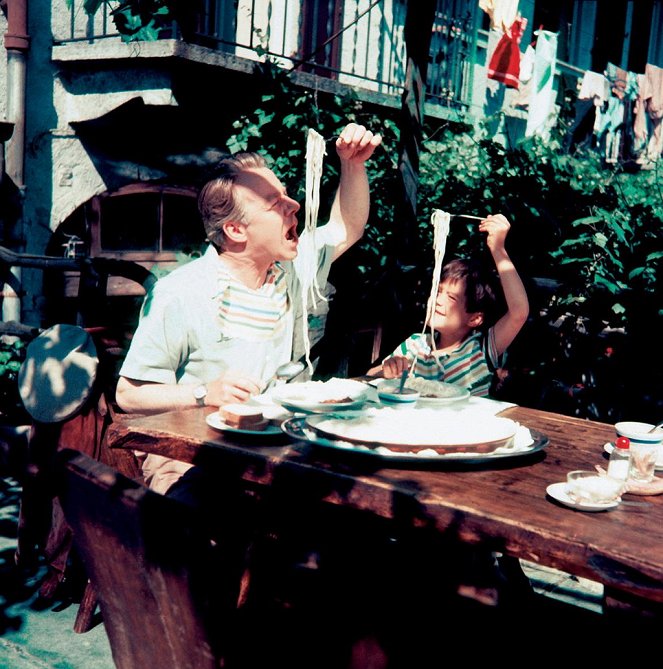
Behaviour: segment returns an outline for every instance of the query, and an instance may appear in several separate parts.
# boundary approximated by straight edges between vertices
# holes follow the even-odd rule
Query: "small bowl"
[[[618,437],[626,437],[632,442],[638,443],[663,444],[663,429],[659,428],[654,433],[649,433],[655,424],[635,421],[623,421],[615,424],[615,430]]]
[[[567,493],[572,500],[579,504],[608,504],[619,500],[624,487],[624,482],[620,480],[600,475],[595,471],[585,470],[575,470],[567,473]]]
[[[398,385],[401,381],[394,385],[387,385],[378,387],[377,391],[380,402],[386,405],[394,407],[412,406],[416,403],[420,396],[418,391],[408,388],[404,388],[402,392],[398,393]]]

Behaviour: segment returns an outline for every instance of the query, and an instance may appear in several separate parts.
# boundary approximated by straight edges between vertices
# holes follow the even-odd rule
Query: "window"
[[[108,251],[112,252],[123,251],[148,251],[157,252],[161,250],[160,236],[160,194],[146,194],[140,194],[111,197],[102,202],[99,230],[100,249],[102,253]]]
[[[74,211],[56,230],[47,248],[47,254],[58,256],[69,255],[110,258],[135,262],[160,275],[173,269],[191,256],[204,251],[206,237],[197,207],[197,190],[191,187],[144,184],[133,184],[113,192],[94,197]],[[142,295],[144,290],[136,283],[118,276],[110,276],[107,294],[115,297]],[[59,288],[67,298],[78,295],[78,272],[65,273],[66,286]],[[57,292],[58,288],[55,284],[51,288]]]
[[[182,252],[190,253],[199,249],[206,238],[197,208],[197,201],[195,193],[173,188],[155,188],[140,191],[138,186],[100,199],[98,235],[98,244],[92,255],[104,255],[120,253],[158,255]]]

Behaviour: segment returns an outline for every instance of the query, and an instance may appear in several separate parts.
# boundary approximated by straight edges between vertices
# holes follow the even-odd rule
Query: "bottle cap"
[[[630,442],[629,438],[625,437],[618,437],[615,442],[616,447],[622,449],[628,449],[630,446]]]

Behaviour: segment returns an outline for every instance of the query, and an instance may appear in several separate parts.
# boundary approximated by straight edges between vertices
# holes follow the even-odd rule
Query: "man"
[[[331,263],[361,238],[368,218],[370,199],[366,163],[382,139],[357,123],[347,124],[335,144],[340,161],[340,181],[328,221],[300,245],[296,219],[300,207],[258,154],[243,152],[220,162],[218,176],[203,187],[198,202],[210,246],[204,255],[163,277],[146,298],[139,323],[120,374],[116,394],[117,404],[126,412],[153,413],[206,405],[217,407],[227,403],[240,402],[259,392],[278,366],[292,358],[295,316],[302,301],[302,285],[309,286],[312,273],[318,286],[325,286]],[[144,464],[145,478],[153,489],[163,493],[191,466],[149,455]]]

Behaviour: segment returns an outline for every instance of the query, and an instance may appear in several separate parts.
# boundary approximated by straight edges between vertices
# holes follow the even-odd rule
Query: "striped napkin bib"
[[[224,338],[237,338],[252,341],[265,341],[279,335],[284,331],[288,309],[288,300],[286,274],[282,267],[276,263],[269,269],[266,282],[258,290],[250,289],[232,277],[222,268],[219,273],[219,292],[217,296],[219,325]]]

